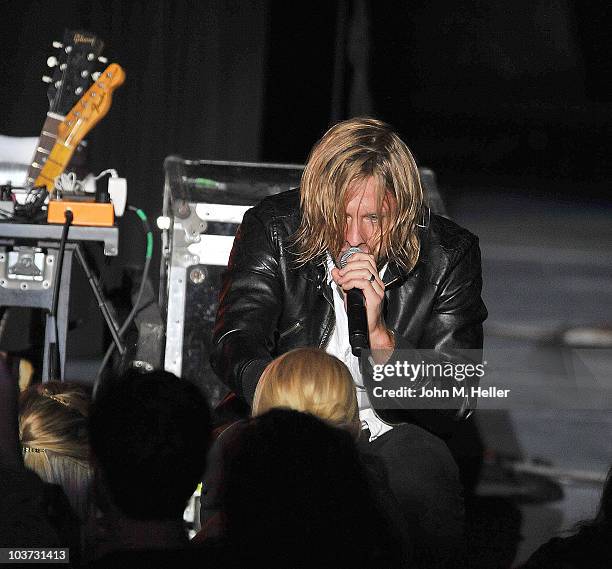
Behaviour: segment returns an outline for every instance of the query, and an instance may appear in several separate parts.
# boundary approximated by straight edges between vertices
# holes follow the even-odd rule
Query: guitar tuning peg
[[[62,43],[58,41],[53,41],[52,44],[53,47],[57,49],[60,49],[64,47]]]
[[[87,59],[89,61],[93,61],[95,58],[95,54],[91,52],[89,54],[88,52]]]
[[[108,59],[106,57],[102,56],[101,56],[97,58],[99,62],[104,64],[108,63]]]
[[[42,76],[42,81],[45,83],[52,83],[52,81],[53,81],[51,77],[44,75],[46,76]]]
[[[57,66],[59,62],[57,58],[54,56],[50,56],[47,60],[47,66],[51,68]]]
[[[99,72],[96,72],[92,73],[91,77],[93,81],[97,81],[101,75],[101,73]]]

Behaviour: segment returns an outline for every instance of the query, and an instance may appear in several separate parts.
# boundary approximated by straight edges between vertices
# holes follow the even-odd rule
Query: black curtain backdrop
[[[514,177],[529,176],[544,180],[568,180],[581,184],[594,182],[589,191],[605,195],[612,169],[606,156],[612,129],[612,81],[609,31],[612,24],[612,9],[608,1],[542,0],[506,2],[502,0],[474,1],[451,5],[443,0],[423,2],[403,2],[399,0],[384,0],[370,5],[373,50],[371,84],[378,115],[396,124],[417,156],[451,182],[454,176],[461,173],[468,179],[482,174]]]
[[[338,4],[348,4],[343,0],[331,0],[310,5],[279,0],[272,2],[269,43],[271,47],[266,64],[266,93],[264,109],[264,128],[262,132],[263,156],[264,161],[299,163],[305,163],[309,149],[330,125],[332,110],[332,95],[334,87],[334,55],[336,44]]]

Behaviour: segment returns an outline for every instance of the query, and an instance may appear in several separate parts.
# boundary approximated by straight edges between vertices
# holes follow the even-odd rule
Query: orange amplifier
[[[84,201],[51,200],[48,204],[47,219],[48,223],[65,224],[65,211],[70,210],[73,214],[72,225],[110,227],[114,225],[114,209],[112,203],[103,203]]]

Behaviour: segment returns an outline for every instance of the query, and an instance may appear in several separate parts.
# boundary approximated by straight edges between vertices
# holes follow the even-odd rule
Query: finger
[[[364,279],[371,283],[378,283],[376,288],[377,292],[384,292],[385,287],[377,272],[376,274],[367,269],[360,269],[358,270],[351,271],[342,276],[340,276],[336,283],[342,286],[347,282],[358,279]]]
[[[344,291],[347,291],[351,289],[356,288],[362,290],[366,289],[370,283],[366,279],[362,278],[352,279],[342,280],[339,284]]]
[[[377,320],[379,311],[384,298],[384,286],[379,285],[376,281],[372,283],[363,279],[357,279],[342,286],[345,293],[351,290],[352,289],[358,289],[362,291],[365,301],[365,305],[368,311],[368,321],[373,321]],[[370,311],[374,311],[372,316],[370,316]],[[347,298],[345,294],[345,303]]]
[[[384,296],[385,286],[383,282],[378,279],[373,280],[375,281],[370,282],[370,284],[375,292],[380,296]]]
[[[348,258],[347,262],[350,262],[357,259],[374,259],[374,255],[367,253],[363,252],[359,252],[352,255]]]
[[[357,266],[348,268],[343,270],[338,273],[339,278],[337,282],[340,283],[344,281],[349,280],[356,278],[363,278],[372,281],[372,279],[380,279],[378,273],[375,269],[368,265],[364,266]]]
[[[347,281],[356,279],[360,279],[371,280],[373,275],[372,271],[368,268],[357,268],[340,275],[340,279],[339,280],[341,283]],[[376,275],[373,276],[376,278]]]
[[[364,261],[348,265],[343,269],[339,269],[339,275],[344,276],[353,271],[362,270],[367,271],[372,274],[376,274],[377,272],[376,268],[371,264]]]
[[[360,261],[370,261],[374,263],[375,263],[375,256],[367,253],[357,253],[352,255],[346,260],[347,265],[349,263]]]
[[[357,267],[369,267],[372,271],[376,271],[376,263],[374,257],[370,255],[362,254],[356,254],[349,258],[346,265],[344,269],[340,270],[346,270],[354,266]]]
[[[379,280],[375,280],[371,282],[366,278],[355,278],[353,279],[343,280],[339,283],[342,289],[345,291],[355,288],[362,290],[366,293],[373,290],[377,295],[382,296],[384,293],[384,284]]]

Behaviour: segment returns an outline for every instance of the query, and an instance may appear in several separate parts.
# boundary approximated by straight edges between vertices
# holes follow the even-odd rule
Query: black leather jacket
[[[299,268],[294,267],[289,238],[297,229],[300,221],[299,190],[295,189],[267,198],[246,213],[236,237],[227,270],[224,274],[218,314],[213,334],[211,365],[222,381],[250,404],[259,378],[264,368],[274,357],[299,346],[325,346],[335,323],[332,290],[326,283],[326,269],[324,264],[313,262]],[[418,264],[408,273],[391,261],[384,275],[386,290],[385,323],[395,333],[396,349],[433,349],[443,356],[459,349],[482,349],[482,323],[488,314],[481,298],[481,262],[477,237],[448,219],[432,214],[427,227],[421,230],[421,251]]]

